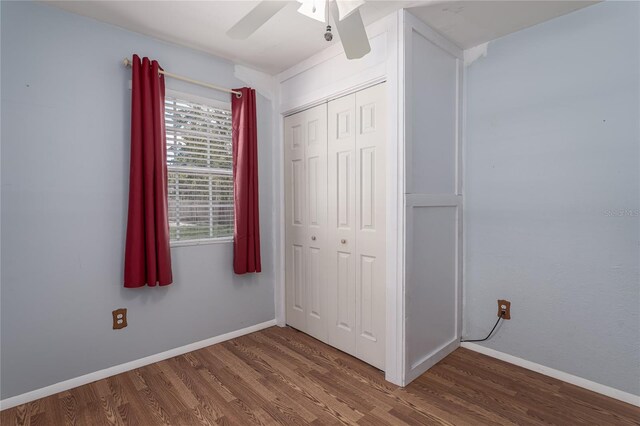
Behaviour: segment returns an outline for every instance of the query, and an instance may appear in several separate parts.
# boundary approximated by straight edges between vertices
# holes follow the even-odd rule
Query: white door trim
[[[387,284],[386,301],[386,339],[385,380],[404,387],[404,369],[405,351],[404,318],[405,314],[404,285],[404,159],[405,136],[404,131],[404,79],[399,77],[404,74],[404,38],[401,37],[403,12],[398,10],[388,21],[387,36],[387,62],[386,66],[387,76],[387,130],[388,134],[386,171],[386,191],[387,195],[386,228],[387,241],[386,252],[386,280]]]

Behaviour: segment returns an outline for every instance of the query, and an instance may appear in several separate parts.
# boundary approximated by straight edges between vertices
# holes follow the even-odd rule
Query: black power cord
[[[501,312],[498,319],[488,335],[483,339],[463,340],[460,341],[462,342],[480,342],[485,341],[489,339],[499,323],[503,318],[505,316],[505,312],[501,310]]]

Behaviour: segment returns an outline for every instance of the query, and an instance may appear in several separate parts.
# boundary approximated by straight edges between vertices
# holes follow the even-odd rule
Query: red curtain
[[[255,90],[249,88],[235,89],[233,90],[241,92],[241,97],[232,93],[232,133],[233,155],[234,205],[234,273],[241,274],[252,272],[261,272],[259,217],[258,194],[258,165],[257,142],[256,107]]]
[[[158,73],[161,69],[157,61],[151,61],[146,57],[141,61],[138,55],[134,55],[132,69],[131,145],[128,219],[126,239],[124,275],[124,286],[130,288],[170,284],[172,280],[168,215],[168,189],[166,155],[166,140],[164,116],[165,85],[163,76]]]

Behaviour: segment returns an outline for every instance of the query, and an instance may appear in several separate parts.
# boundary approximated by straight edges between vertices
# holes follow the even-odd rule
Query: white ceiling
[[[568,13],[592,4],[598,1],[529,1],[525,0],[515,1],[468,1],[452,1],[438,2],[409,9],[413,14],[460,47],[466,49],[498,38],[511,33]]]
[[[200,50],[273,74],[283,71],[329,46],[323,37],[324,24],[297,13],[298,2],[293,1],[246,40],[233,40],[226,36],[225,32],[259,2],[253,0],[179,1],[46,1],[48,4],[79,14],[160,39]],[[401,8],[411,8],[411,12],[463,48],[471,47],[476,45],[593,3],[582,1],[463,1],[421,0],[412,1],[390,0],[368,0],[361,10],[365,24],[369,24]],[[334,43],[339,41],[334,31]]]
[[[234,40],[226,36],[225,32],[254,7],[260,1],[248,0],[218,0],[214,1],[46,1],[47,3],[66,10],[160,39],[204,51],[273,74],[283,71],[338,41],[337,31],[334,31],[334,39],[331,43],[324,41],[325,24],[297,13],[298,3],[294,0],[246,40]],[[365,24],[373,22],[404,6],[416,3],[415,1],[370,1],[363,6],[362,14]]]

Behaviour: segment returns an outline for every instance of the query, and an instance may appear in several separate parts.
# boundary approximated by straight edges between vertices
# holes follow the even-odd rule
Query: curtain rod
[[[205,87],[216,90],[234,94],[238,97],[242,97],[242,93],[237,91],[214,85],[185,77],[162,70],[158,72],[166,76],[170,77],[187,82]],[[132,65],[132,61],[128,58],[123,59],[123,65],[129,69]]]

